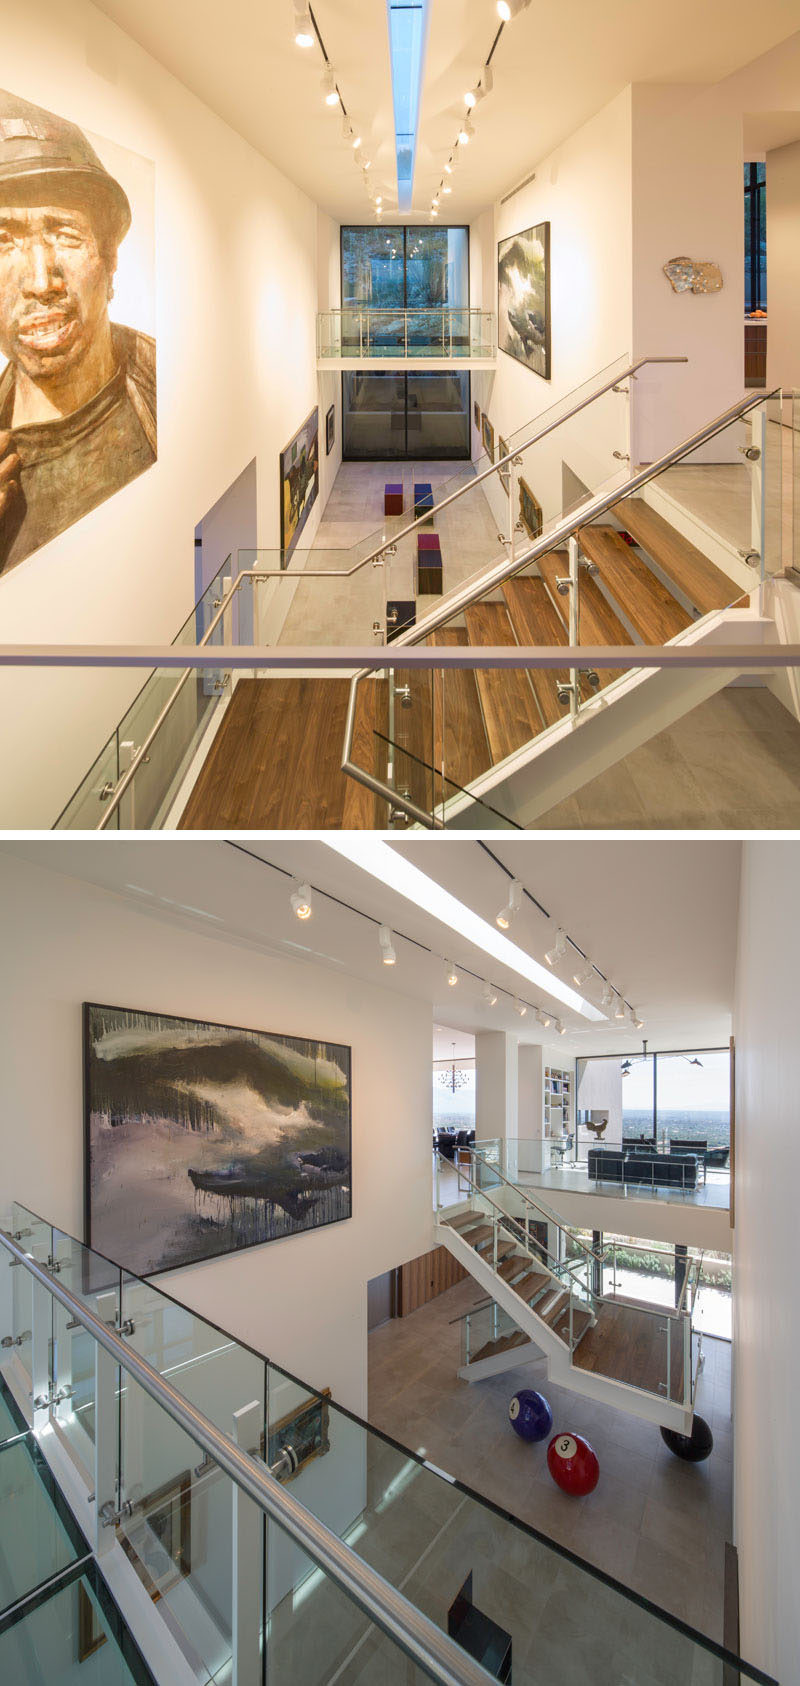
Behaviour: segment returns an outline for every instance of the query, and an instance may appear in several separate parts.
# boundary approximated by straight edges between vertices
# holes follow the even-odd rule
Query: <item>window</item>
[[[662,1152],[689,1151],[689,1144],[699,1144],[705,1167],[704,1186],[723,1175],[727,1178],[730,1146],[730,1054],[728,1048],[638,1055],[601,1056],[577,1061],[577,1120],[576,1158],[585,1159],[588,1147],[651,1143]],[[596,1127],[606,1117],[605,1129]]]
[[[766,248],[766,180],[765,163],[744,163],[745,244],[745,310],[747,315],[757,310],[766,311],[767,305]]]

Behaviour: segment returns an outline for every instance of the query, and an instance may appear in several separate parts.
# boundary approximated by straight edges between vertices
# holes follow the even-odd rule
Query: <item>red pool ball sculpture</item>
[[[557,1434],[548,1442],[547,1461],[550,1474],[558,1486],[571,1496],[584,1496],[592,1492],[597,1484],[600,1472],[598,1458],[588,1442],[578,1434]]]

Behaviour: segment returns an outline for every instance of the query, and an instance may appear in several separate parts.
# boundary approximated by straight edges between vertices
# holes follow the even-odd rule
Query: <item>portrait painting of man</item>
[[[144,332],[113,320],[110,314],[120,247],[131,227],[132,215],[128,194],[76,124],[0,90],[0,574],[7,572],[131,481],[157,460],[155,340]]]

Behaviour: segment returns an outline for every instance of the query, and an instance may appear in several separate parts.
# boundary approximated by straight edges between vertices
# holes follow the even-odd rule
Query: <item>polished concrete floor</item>
[[[800,826],[800,724],[766,688],[733,686],[713,696],[535,820],[530,829],[794,829]]]
[[[609,1182],[597,1182],[589,1176],[586,1161],[578,1163],[569,1162],[542,1173],[519,1171],[518,1180],[521,1188],[540,1189],[544,1195],[549,1190],[564,1191],[606,1198],[615,1203],[644,1200],[695,1207],[700,1206],[728,1211],[730,1204],[730,1178],[727,1172],[707,1172],[706,1181],[693,1190],[661,1186],[652,1188],[644,1184],[621,1185]],[[442,1160],[439,1171],[439,1198],[442,1205],[453,1205],[466,1197],[467,1185],[464,1179],[459,1180],[456,1167]],[[614,1221],[623,1221],[617,1213]]]
[[[459,1379],[461,1324],[454,1321],[480,1298],[474,1283],[466,1280],[407,1318],[389,1321],[372,1332],[369,1339],[369,1420],[489,1499],[708,1636],[722,1641],[724,1547],[731,1534],[732,1449],[730,1345],[705,1337],[705,1362],[698,1382],[697,1409],[711,1424],[716,1445],[709,1460],[692,1466],[673,1457],[656,1427],[549,1382],[544,1361],[522,1365],[495,1378],[470,1384]],[[578,1431],[590,1441],[598,1455],[602,1475],[593,1494],[575,1501],[554,1485],[546,1466],[546,1446],[522,1443],[508,1422],[508,1401],[524,1385],[542,1390],[553,1407],[555,1431]],[[620,1680],[629,1676],[593,1671],[590,1654],[565,1682]],[[718,1675],[687,1672],[683,1678],[717,1680]],[[652,1679],[673,1679],[672,1673],[660,1675],[651,1656]],[[630,1678],[650,1681],[647,1670]]]

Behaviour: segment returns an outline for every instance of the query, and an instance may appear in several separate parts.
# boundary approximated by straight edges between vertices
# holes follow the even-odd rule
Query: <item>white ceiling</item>
[[[465,150],[448,204],[448,221],[466,221],[523,178],[556,145],[632,81],[714,83],[798,30],[797,0],[701,0],[560,0],[553,5],[537,1],[502,34],[493,59],[494,91],[475,111],[476,137]],[[368,208],[359,171],[341,134],[341,119],[323,106],[320,84],[323,66],[318,47],[303,52],[294,45],[292,0],[145,0],[94,0],[98,7],[338,220],[364,220]],[[426,213],[454,140],[465,89],[475,84],[498,27],[494,0],[430,0],[429,36],[423,86],[413,214]],[[386,6],[382,0],[314,0],[315,15],[346,106],[363,130],[376,184],[396,205],[393,124]]]
[[[513,1010],[513,995],[558,1011],[569,1029],[558,1045],[566,1054],[638,1047],[640,1037],[611,1020],[593,1024],[527,984],[514,972],[318,840],[248,841],[238,848],[222,841],[171,839],[81,841],[60,839],[2,843],[0,855],[13,854],[123,896],[147,915],[274,955],[313,961],[431,1003],[432,1024],[446,1027],[444,1057],[454,1034],[492,1028],[511,1030],[525,1041],[553,1042],[553,1036]],[[695,1047],[728,1041],[733,1000],[740,850],[738,841],[561,841],[535,838],[490,843],[493,851],[541,902],[549,918],[526,899],[509,935],[540,963],[560,923],[638,1009],[652,1047]],[[437,838],[393,842],[392,846],[492,924],[507,897],[508,878],[478,842]],[[312,920],[301,925],[289,909],[290,878],[263,865],[266,860],[350,905],[317,896]],[[393,969],[381,965],[375,925],[349,910],[353,907],[394,929],[398,963]],[[503,990],[494,1009],[481,1001],[481,983],[466,975],[467,968]],[[443,955],[463,969],[458,986],[450,990],[445,982]],[[564,981],[571,981],[574,956],[559,971]]]

